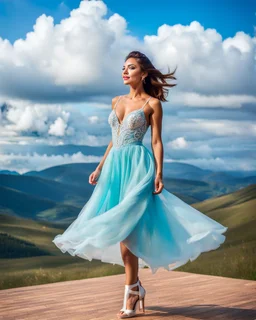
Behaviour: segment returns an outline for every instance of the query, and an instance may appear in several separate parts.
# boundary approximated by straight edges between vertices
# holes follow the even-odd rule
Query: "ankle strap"
[[[126,285],[124,286],[128,288],[132,288],[138,286],[139,286],[139,279],[136,283],[130,285]]]

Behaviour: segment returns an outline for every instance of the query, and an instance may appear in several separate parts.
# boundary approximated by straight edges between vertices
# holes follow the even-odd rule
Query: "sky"
[[[93,146],[107,146],[111,138],[111,131],[107,120],[111,107],[111,101],[114,96],[129,93],[129,88],[123,85],[121,74],[124,58],[131,50],[139,50],[146,54],[157,68],[163,72],[176,68],[177,86],[169,90],[168,101],[162,104],[164,112],[162,136],[165,150],[165,161],[177,161],[216,171],[256,171],[255,139],[256,133],[256,1],[192,1],[180,1],[176,3],[169,1],[132,1],[64,1],[0,0],[0,170],[16,170],[21,173],[31,170],[41,170],[52,165],[76,162],[92,162],[92,155],[77,153],[67,155],[38,153],[38,146],[88,145]],[[144,138],[146,145],[150,146],[150,128]],[[93,157],[94,161],[100,161],[101,157]]]
[[[144,34],[155,34],[159,26],[165,23],[171,25],[179,24],[186,25],[190,24],[194,20],[199,22],[205,28],[216,28],[223,38],[229,37],[233,37],[239,29],[252,37],[254,33],[256,4],[256,0],[247,0],[243,1],[239,0],[235,2],[231,0],[193,0],[193,6],[190,0],[181,0],[176,3],[166,0],[161,0],[157,1],[157,7],[154,0],[144,1],[135,1],[137,0],[123,1],[112,0],[104,2],[108,8],[107,18],[116,12],[124,17],[127,21],[131,34],[143,40]],[[69,17],[70,11],[78,7],[81,1],[77,0],[68,0],[64,1],[54,0],[0,0],[0,34],[2,38],[6,38],[12,43],[19,38],[25,38],[27,32],[30,32],[33,25],[37,17],[44,13],[53,17],[55,23],[60,23],[61,19]]]

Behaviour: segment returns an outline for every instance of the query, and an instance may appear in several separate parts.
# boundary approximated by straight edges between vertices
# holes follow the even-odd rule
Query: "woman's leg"
[[[120,247],[121,251],[122,259],[124,263],[126,276],[126,280],[125,284],[130,285],[135,283],[138,279],[138,257],[133,254],[124,244],[123,242],[120,242]]]
[[[125,268],[126,278],[125,285],[130,285],[136,283],[138,280],[138,257],[133,254],[124,244],[123,242],[120,242],[120,247],[122,259],[124,263]],[[138,299],[138,295],[130,294],[128,299],[127,302],[126,308],[128,309],[132,309],[134,305],[134,304]],[[138,286],[135,287],[130,290],[134,290],[137,291],[139,290]],[[120,311],[119,313],[120,315],[124,312]]]

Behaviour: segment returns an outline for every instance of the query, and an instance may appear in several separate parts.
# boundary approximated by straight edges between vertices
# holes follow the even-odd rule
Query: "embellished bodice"
[[[144,107],[151,97],[150,97],[142,108],[134,110],[126,115],[120,124],[118,117],[116,113],[116,105],[109,115],[108,122],[111,127],[112,133],[112,143],[115,148],[119,148],[125,145],[130,144],[142,144],[143,139],[146,132],[149,126],[148,126],[146,118],[144,111]],[[118,100],[119,102],[120,96]]]

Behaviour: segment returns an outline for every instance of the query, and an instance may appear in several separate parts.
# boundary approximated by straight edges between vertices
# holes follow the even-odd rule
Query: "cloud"
[[[251,159],[247,159],[243,162],[242,163],[240,159],[231,158],[227,157],[225,158],[221,157],[211,158],[207,158],[201,157],[203,158],[189,158],[185,160],[175,159],[167,159],[164,161],[169,162],[179,162],[194,165],[202,169],[209,169],[213,171],[250,171],[255,171],[256,169],[255,163],[256,162]]]
[[[241,31],[236,33],[234,37],[223,40],[221,35],[214,29],[204,29],[202,25],[196,21],[192,21],[190,25],[184,26],[180,24],[172,26],[165,24],[159,27],[156,35],[148,35],[144,37],[144,43],[147,50],[154,58],[155,63],[161,68],[165,69],[167,65],[178,66],[177,72],[179,89],[184,92],[215,96],[226,95],[226,96],[239,95],[246,96],[246,100],[255,98],[255,85],[256,81],[255,64],[255,57],[256,37],[251,37]]]
[[[167,115],[164,120],[163,124],[164,130],[166,135],[171,134],[175,131],[175,134],[188,134],[192,138],[194,134],[198,134],[203,137],[206,133],[208,137],[216,137],[220,136],[231,137],[237,136],[248,137],[248,138],[256,136],[256,124],[252,121],[235,120],[207,119],[194,118],[178,120],[180,119],[177,117]],[[171,123],[171,126],[167,125]]]
[[[170,147],[174,149],[183,149],[187,147],[188,145],[188,143],[184,137],[179,137],[172,141],[167,144],[167,147]]]
[[[108,9],[104,1],[81,1],[79,7],[71,11],[69,17],[56,24],[51,16],[41,15],[36,21],[32,31],[27,34],[25,39],[18,39],[12,44],[6,39],[0,39],[0,94],[7,98],[28,99],[32,101],[54,103],[72,101],[86,101],[90,98],[96,101],[99,95],[112,96],[122,90],[121,69],[124,58],[129,51],[136,49],[140,50],[148,54],[154,64],[165,73],[168,65],[172,69],[178,65],[176,73],[178,86],[171,90],[172,94],[177,92],[177,102],[187,106],[210,106],[239,107],[244,103],[255,103],[255,85],[256,81],[255,64],[255,57],[256,37],[251,37],[240,30],[233,38],[222,39],[221,35],[214,29],[206,29],[196,20],[185,26],[178,24],[172,26],[165,24],[159,27],[156,35],[145,35],[144,41],[140,41],[135,37],[129,35],[126,19],[116,12],[106,19]]]
[[[106,118],[103,122],[102,116],[96,114],[102,112],[98,109],[93,107],[91,111],[92,115],[82,113],[71,105],[51,104],[37,104],[26,101],[15,101],[11,103],[4,104],[0,110],[0,144],[12,143],[49,144],[57,145],[62,144],[70,144],[103,145],[108,144],[111,138],[111,132],[107,124]]]
[[[45,154],[41,155],[35,152],[31,153],[23,154],[12,153],[8,154],[1,154],[0,161],[0,166],[1,170],[5,170],[16,171],[23,174],[29,171],[35,170],[39,171],[50,167],[64,164],[75,163],[88,163],[93,162],[97,163],[101,161],[101,157],[90,155],[85,155],[80,152],[75,153],[71,155],[66,154],[64,155],[53,155],[49,156]]]
[[[36,152],[16,153],[11,152],[7,154],[0,154],[0,169],[5,170],[16,171],[22,174],[32,170],[43,170],[50,167],[64,164],[75,163],[90,163],[92,162],[96,164],[102,160],[102,156],[88,155],[78,152],[72,154],[54,155],[40,154]],[[203,169],[209,169],[215,171],[256,171],[255,159],[249,157],[242,160],[241,158],[233,157],[228,154],[219,156],[207,152],[207,147],[210,152],[210,148],[205,145],[199,144],[200,151],[195,149],[195,153],[191,152],[181,158],[178,154],[173,155],[173,149],[169,156],[167,151],[163,162],[178,162],[191,164],[199,167]],[[190,151],[194,151],[192,145]],[[197,144],[193,144],[194,148]]]
[[[211,94],[207,95],[203,94],[188,92],[179,92],[172,96],[172,104],[176,105],[180,105],[192,107],[201,107],[206,108],[204,107],[235,108],[241,108],[245,104],[256,104],[256,96],[250,95],[240,94],[242,95],[236,94],[223,94],[215,95]]]
[[[57,136],[64,136],[65,134],[65,130],[67,127],[67,125],[63,118],[58,117],[53,124],[51,124],[48,132],[49,134]]]
[[[107,117],[111,109],[111,98],[122,93],[124,88],[121,76],[121,69],[126,55],[133,50],[140,50],[149,56],[155,66],[164,73],[176,67],[177,86],[171,89],[167,103],[163,104],[164,113],[163,124],[163,139],[168,157],[174,159],[214,169],[229,169],[229,163],[233,164],[233,168],[246,169],[254,167],[252,153],[255,148],[256,64],[255,54],[256,48],[256,39],[240,31],[225,40],[216,29],[206,29],[196,20],[187,25],[160,25],[156,34],[146,35],[143,40],[129,34],[126,18],[117,13],[113,13],[107,18],[108,9],[104,1],[81,1],[77,9],[72,10],[67,18],[56,24],[51,16],[42,15],[37,18],[33,27],[24,39],[18,39],[12,44],[6,39],[0,38],[0,149],[15,144],[34,147],[42,144],[54,146],[67,144],[99,146],[107,145],[111,138],[111,131],[107,122]],[[2,152],[4,161],[1,165],[24,171],[74,161],[75,157],[43,157],[35,153],[32,157],[17,153],[17,161],[13,161],[16,155]],[[150,143],[149,130],[143,141]],[[68,10],[63,1],[59,9]]]
[[[69,17],[55,25],[52,17],[44,14],[38,17],[32,31],[26,34],[26,38],[16,40],[12,46],[8,40],[0,39],[0,80],[1,94],[6,96],[39,101],[61,101],[65,100],[76,101],[84,101],[86,97],[109,91],[121,78],[121,69],[116,66],[123,61],[122,53],[127,52],[129,46],[136,46],[138,41],[127,34],[125,18],[115,13],[108,19],[104,18],[107,12],[107,7],[103,1],[81,1],[79,8],[72,10]],[[111,79],[111,86],[108,80]]]

